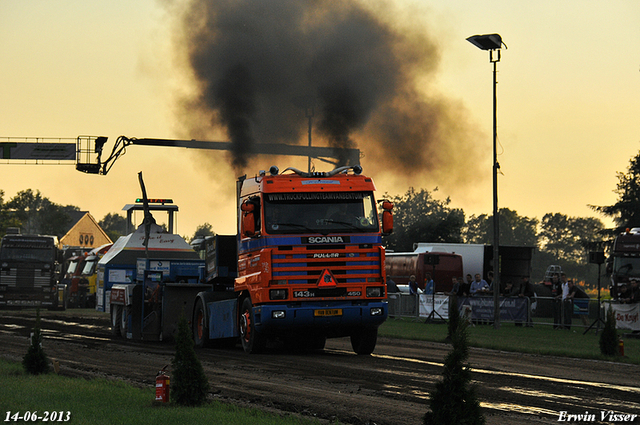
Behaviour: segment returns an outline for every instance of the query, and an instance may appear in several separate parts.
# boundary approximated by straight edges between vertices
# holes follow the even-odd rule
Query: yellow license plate
[[[342,309],[323,309],[321,310],[315,310],[314,312],[314,316],[318,317],[333,316],[341,316],[342,314]]]

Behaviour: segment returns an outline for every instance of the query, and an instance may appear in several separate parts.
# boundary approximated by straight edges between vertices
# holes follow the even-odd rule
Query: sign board
[[[630,304],[619,304],[611,303],[610,306],[614,313],[616,321],[616,329],[623,329],[635,331],[640,331],[640,303]]]
[[[0,141],[0,159],[11,160],[63,160],[76,161],[76,143],[42,143],[24,142]]]
[[[471,319],[492,321],[494,317],[493,305],[493,297],[458,297],[458,307],[462,316],[464,314],[465,306],[471,307]],[[527,299],[516,297],[500,298],[499,302],[500,308],[500,319],[506,321],[515,321],[522,322],[527,320]],[[434,306],[437,315],[444,319],[448,319],[449,301],[449,297],[444,295],[435,295],[432,300],[431,295],[427,295],[421,294],[419,299],[420,313],[420,317],[428,317],[431,313]]]

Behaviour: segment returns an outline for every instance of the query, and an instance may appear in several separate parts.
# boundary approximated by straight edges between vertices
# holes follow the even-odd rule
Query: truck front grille
[[[282,280],[286,279],[289,284],[315,284],[324,270],[329,270],[334,276],[338,283],[352,283],[381,282],[381,265],[380,250],[376,248],[347,245],[328,250],[324,247],[306,247],[290,250],[286,249],[274,251],[272,259],[273,271],[273,278]]]

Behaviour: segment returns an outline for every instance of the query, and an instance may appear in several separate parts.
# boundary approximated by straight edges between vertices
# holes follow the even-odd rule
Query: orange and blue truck
[[[313,348],[323,348],[326,338],[350,336],[353,350],[359,354],[370,354],[375,348],[378,327],[387,317],[385,270],[385,251],[381,243],[381,235],[392,231],[391,203],[381,202],[382,214],[378,214],[378,205],[374,197],[375,186],[371,178],[361,175],[361,166],[341,167],[326,173],[304,172],[291,168],[282,173],[275,167],[253,178],[241,178],[238,182],[239,217],[238,248],[238,277],[233,288],[237,296],[240,336],[245,352],[261,351],[270,336],[277,336]]]
[[[378,328],[387,318],[385,255],[381,235],[393,231],[392,204],[387,201],[377,202],[374,196],[375,186],[372,179],[361,174],[361,166],[341,166],[329,172],[304,172],[291,168],[281,173],[276,166],[253,177],[242,176],[237,182],[238,233],[233,237],[218,235],[198,240],[194,245],[199,254],[198,276],[182,276],[182,283],[170,278],[176,274],[169,256],[163,259],[164,269],[152,268],[154,252],[148,253],[151,259],[139,258],[137,267],[130,269],[131,283],[104,285],[106,304],[111,304],[114,325],[123,335],[144,337],[145,331],[125,332],[126,326],[149,327],[154,317],[163,318],[157,328],[167,334],[175,329],[178,309],[191,321],[196,346],[202,347],[214,342],[241,342],[245,353],[256,353],[265,349],[270,342],[282,342],[295,349],[323,349],[327,338],[350,337],[354,352],[365,355],[372,353],[376,345]],[[114,254],[107,253],[100,262],[104,279],[109,275],[118,276],[118,270],[110,270],[106,260]],[[136,310],[141,310],[135,325],[131,320]],[[150,293],[155,294],[153,300],[144,299]]]

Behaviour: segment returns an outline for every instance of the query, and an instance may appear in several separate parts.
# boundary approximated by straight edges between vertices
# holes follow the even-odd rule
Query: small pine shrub
[[[184,406],[200,406],[206,402],[209,386],[208,381],[194,348],[194,342],[186,320],[183,314],[179,321],[177,334],[175,339],[176,347],[175,355],[172,360],[171,395],[171,399],[177,404]]]
[[[424,415],[424,425],[482,425],[486,422],[476,397],[474,388],[470,386],[471,380],[470,366],[466,363],[469,355],[467,330],[468,322],[460,320],[452,335],[453,350],[446,356],[444,364],[443,379],[437,383],[434,391],[430,396],[430,411]]]
[[[460,317],[457,300],[457,296],[454,294],[449,297],[449,302],[448,319],[449,317],[448,325],[448,329],[447,340],[451,341],[456,330],[458,329],[460,321]]]
[[[31,342],[27,352],[23,358],[22,364],[24,369],[27,373],[36,375],[49,373],[50,369],[49,361],[42,347],[42,337],[40,325],[40,311],[38,308],[36,315],[36,323],[30,338]]]
[[[617,334],[615,316],[613,310],[609,308],[606,314],[606,319],[603,331],[600,336],[599,343],[600,348],[600,352],[604,355],[609,356],[615,356],[618,352],[618,336]]]

